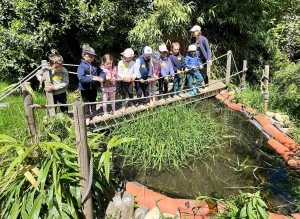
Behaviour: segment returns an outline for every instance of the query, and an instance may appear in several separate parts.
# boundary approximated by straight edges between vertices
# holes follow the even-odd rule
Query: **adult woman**
[[[200,60],[202,63],[206,63],[211,66],[212,64],[211,56],[211,52],[208,40],[205,36],[203,36],[201,31],[201,27],[197,25],[194,25],[190,30],[192,37],[190,44],[192,44],[196,45],[197,49],[197,54],[200,59]],[[207,68],[205,64],[202,69],[200,71],[204,80],[205,86],[207,90],[208,84]]]

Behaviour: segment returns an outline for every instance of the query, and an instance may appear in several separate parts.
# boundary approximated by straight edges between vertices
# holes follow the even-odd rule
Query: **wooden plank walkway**
[[[125,113],[121,112],[120,102],[119,101],[116,105],[116,110],[115,114],[110,114],[109,112],[107,116],[99,115],[98,116],[99,120],[92,120],[90,126],[91,129],[96,129],[92,131],[101,130],[98,128],[104,125],[104,126],[108,126],[107,121],[110,120],[114,120],[123,116],[132,115],[132,114],[146,110],[151,107],[163,106],[164,105],[179,101],[190,99],[189,103],[190,102],[195,102],[201,100],[199,99],[204,99],[215,96],[220,93],[222,89],[226,88],[226,86],[223,82],[219,81],[210,81],[210,84],[207,90],[203,90],[203,88],[199,88],[198,92],[195,96],[189,95],[187,91],[182,93],[180,98],[176,98],[170,97],[166,99],[156,100],[156,101],[155,105],[151,106],[135,107],[135,109],[131,108],[132,107],[127,107]],[[103,113],[101,104],[100,103],[97,107],[98,112],[102,114]],[[108,108],[110,106],[109,102],[108,104]]]

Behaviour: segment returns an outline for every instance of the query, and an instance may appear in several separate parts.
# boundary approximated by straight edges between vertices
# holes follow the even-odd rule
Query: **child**
[[[94,49],[90,47],[85,47],[82,52],[82,59],[80,64],[77,70],[77,76],[79,80],[79,84],[78,86],[81,93],[81,95],[83,102],[95,102],[97,97],[97,87],[100,86],[100,82],[103,82],[103,79],[99,77],[103,72],[101,68],[99,66],[94,60],[96,55]],[[87,127],[90,123],[90,120],[93,119],[97,120],[101,119],[97,116],[96,105],[97,104],[92,104],[90,105],[85,105],[86,121],[86,123]]]
[[[196,54],[196,46],[194,45],[190,45],[188,48],[188,53],[185,59],[186,67],[188,68],[187,75],[187,82],[188,88],[192,88],[192,83],[193,85],[194,78],[196,78],[196,88],[197,86],[199,93],[199,87],[203,81],[203,78],[199,71],[199,69],[201,69],[203,68],[202,64],[199,59],[199,58]],[[192,89],[191,92],[188,92],[192,95],[196,95],[196,93],[192,92]]]
[[[126,94],[128,93],[129,98],[132,99],[133,97],[133,81],[135,80],[136,76],[134,70],[135,62],[133,61],[132,60],[134,56],[134,52],[131,48],[127,48],[122,54],[122,59],[118,64],[118,77],[122,80],[120,83],[122,99],[125,100],[126,98]],[[123,101],[122,104],[122,112],[125,113],[126,111],[126,101]],[[132,101],[129,101],[128,104],[132,109],[136,109]]]
[[[148,79],[150,79],[152,75],[152,69],[150,63],[150,59],[153,54],[152,55],[152,50],[149,46],[145,46],[142,50],[142,55],[137,58],[135,62],[135,69],[134,69],[137,80],[138,80],[136,84],[137,94],[137,98],[141,98],[143,93],[145,98],[149,96],[149,88]],[[146,99],[139,99],[138,102],[138,106],[143,109],[145,109],[146,108],[142,105],[149,105],[149,100],[148,98]]]
[[[169,77],[167,76],[171,75],[174,80],[174,72],[171,60],[168,57],[168,52],[169,52],[166,46],[167,45],[160,45],[159,47],[160,57],[159,64],[156,73],[160,78],[159,79],[159,94],[165,93],[164,94],[169,93],[168,92],[168,89]],[[165,95],[164,96],[164,98],[167,98],[169,96]]]
[[[114,101],[115,100],[116,90],[116,81],[117,75],[116,66],[113,65],[113,58],[108,54],[107,54],[102,57],[102,64],[101,68],[103,71],[103,75],[100,76],[104,79],[104,80],[102,89],[103,107],[104,116],[107,116],[107,104],[106,102],[108,98],[108,94],[110,98],[110,101]],[[112,113],[115,114],[115,102],[113,102],[111,103],[112,109]],[[104,78],[103,76],[104,74]]]
[[[69,78],[68,71],[63,67],[63,63],[64,61],[62,56],[58,54],[52,54],[48,57],[49,65],[51,68],[50,72],[50,76],[52,79],[53,84],[51,84],[47,86],[45,86],[45,90],[48,91],[52,91],[53,93],[54,105],[58,102],[62,104],[66,104],[67,100],[67,98],[66,91],[69,84]],[[45,77],[43,76],[43,72],[41,69],[37,74],[36,76],[39,81],[45,81]],[[60,106],[60,108],[61,112],[66,113],[68,112],[68,107],[66,106]]]
[[[157,50],[155,53],[154,51],[153,57],[152,57],[150,62],[152,70],[152,75],[150,79],[149,80],[149,95],[151,96],[149,100],[150,102],[150,104],[148,105],[152,106],[154,105],[156,101],[155,102],[156,88],[156,82],[158,78],[158,75],[157,77],[156,72],[158,67],[160,56],[160,54]]]
[[[181,92],[182,82],[182,73],[179,71],[182,71],[186,67],[183,56],[179,53],[180,45],[178,42],[173,42],[172,45],[171,50],[172,48],[172,53],[169,57],[173,65],[174,72],[177,73],[174,78],[173,85],[173,90],[174,94],[173,97],[176,98],[181,98],[178,96]]]

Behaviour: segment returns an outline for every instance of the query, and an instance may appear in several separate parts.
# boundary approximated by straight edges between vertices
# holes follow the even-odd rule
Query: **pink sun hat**
[[[130,58],[134,57],[134,50],[133,52],[132,48],[129,48],[125,49],[125,51],[121,53],[124,57]]]

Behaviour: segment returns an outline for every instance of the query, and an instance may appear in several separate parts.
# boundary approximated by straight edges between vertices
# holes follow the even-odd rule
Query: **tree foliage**
[[[135,16],[142,10],[147,10],[148,3],[142,0],[124,1],[121,0],[111,1],[106,0],[102,1],[90,0],[86,1],[64,0],[54,1],[45,0],[41,1],[31,0],[3,0],[0,4],[0,46],[3,50],[0,54],[1,65],[0,66],[0,78],[15,81],[18,76],[24,75],[35,66],[40,64],[40,61],[47,58],[50,53],[58,52],[65,58],[66,62],[78,63],[80,59],[82,46],[87,44],[95,48],[96,52],[100,55],[113,49],[116,54],[120,52],[129,45],[126,39],[128,31],[132,28]]]
[[[251,0],[247,1],[239,0],[230,1],[220,0],[197,0],[192,2],[188,0],[179,1],[175,0],[154,0],[150,1],[140,0],[127,1],[121,0],[104,0],[100,1],[92,0],[83,1],[67,0],[52,1],[48,0],[1,0],[0,5],[0,46],[3,50],[0,54],[0,78],[16,81],[17,77],[26,75],[30,71],[51,53],[58,52],[70,63],[78,63],[81,55],[82,46],[88,44],[93,47],[100,56],[108,52],[112,54],[118,54],[128,47],[133,47],[138,54],[141,47],[147,44],[156,49],[159,43],[168,43],[179,40],[184,54],[190,38],[188,31],[192,25],[200,24],[204,35],[209,39],[214,57],[225,54],[227,50],[232,50],[240,67],[243,59],[248,60],[249,66],[262,65],[274,57],[273,51],[278,47],[293,60],[299,58],[299,7],[298,0]],[[249,72],[258,73],[253,69],[249,68]]]

